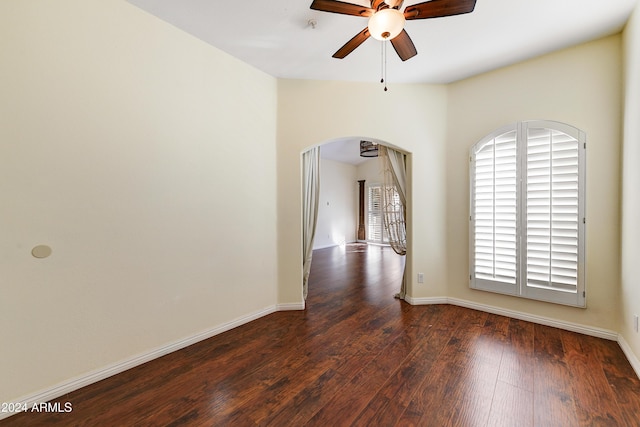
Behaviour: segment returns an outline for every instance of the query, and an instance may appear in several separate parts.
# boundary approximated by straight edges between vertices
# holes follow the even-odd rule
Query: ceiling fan
[[[368,26],[350,40],[336,52],[332,56],[336,58],[343,59],[371,36],[382,41],[389,40],[400,58],[405,61],[416,55],[417,51],[410,37],[404,29],[405,20],[413,20],[443,17],[469,13],[474,11],[476,0],[432,0],[408,6],[401,12],[403,0],[371,0],[371,8],[363,6],[336,0],[313,0],[310,8],[314,10],[369,18]]]

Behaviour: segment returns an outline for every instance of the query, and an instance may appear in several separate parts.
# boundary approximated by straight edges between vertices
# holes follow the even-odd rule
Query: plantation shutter
[[[481,145],[472,157],[473,163],[473,172],[472,183],[474,197],[472,201],[473,206],[472,217],[474,221],[473,239],[474,278],[478,287],[509,293],[515,293],[518,272],[517,249],[517,169],[516,146],[516,129],[500,134]]]
[[[580,299],[578,293],[582,252],[580,243],[583,239],[583,210],[581,206],[581,184],[580,161],[582,145],[580,141],[580,135],[570,129],[558,129],[558,124],[552,128],[530,123],[523,130],[526,136],[526,152],[523,156],[524,183],[526,198],[523,208],[525,212],[523,228],[526,242],[526,283],[525,293],[529,296],[541,299],[570,304]]]
[[[479,141],[471,150],[470,185],[471,190],[470,225],[470,284],[472,288],[509,294],[575,306],[585,306],[584,266],[585,210],[584,191],[585,135],[577,129],[563,123],[538,121],[520,123],[500,129]]]
[[[388,239],[384,230],[383,222],[382,199],[382,187],[379,185],[372,185],[368,187],[367,219],[368,237],[368,241],[378,243],[382,243],[388,241]]]

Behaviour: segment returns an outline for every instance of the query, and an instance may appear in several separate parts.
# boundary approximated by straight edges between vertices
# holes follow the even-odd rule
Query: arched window
[[[529,121],[518,123],[499,129],[476,143],[471,149],[470,186],[470,288],[502,293],[574,306],[584,307],[586,302],[584,257],[585,239],[585,163],[586,141],[584,132],[566,124],[549,121]]]

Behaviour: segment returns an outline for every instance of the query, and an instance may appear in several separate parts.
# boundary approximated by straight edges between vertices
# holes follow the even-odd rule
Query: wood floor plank
[[[600,363],[612,391],[623,418],[623,425],[640,425],[640,410],[637,405],[637,400],[640,395],[640,379],[636,376],[632,366],[621,351],[619,345],[612,341],[600,340],[593,337],[580,337],[587,342]]]
[[[516,319],[510,319],[507,340],[508,345],[505,349],[502,360],[499,375],[499,380],[527,391],[533,392],[534,382],[534,371],[531,367],[535,365],[534,354],[534,328],[533,324]]]
[[[413,395],[430,370],[434,362],[450,337],[450,330],[446,327],[439,327],[439,318],[442,312],[438,306],[430,306],[419,324],[410,326],[423,331],[411,354],[403,361],[399,365],[398,369],[380,389],[355,421],[354,425],[366,426],[377,425],[393,425],[405,411]]]
[[[565,361],[565,356],[561,336],[561,331],[555,328],[539,325],[534,325],[534,355],[535,359],[534,372],[534,425],[538,426],[553,425],[570,427],[579,425],[574,399],[573,390],[571,383],[572,379]]]
[[[509,383],[505,382],[499,380],[496,385],[492,403],[491,410],[487,425],[494,427],[529,427],[534,426],[534,415],[533,392],[522,389]]]
[[[499,360],[486,359],[475,351],[479,335],[489,314],[468,310],[466,315],[455,330],[427,376],[425,384],[421,386],[397,425],[465,425],[469,423],[484,424],[488,418],[491,401],[499,367]]]
[[[466,425],[486,425],[490,412],[504,347],[504,332],[508,319],[490,314],[482,313],[486,317],[484,322],[478,326],[478,333],[474,336],[472,330],[464,353],[458,355],[463,361],[463,369],[457,374],[460,378],[454,399],[449,406],[451,407],[451,414],[445,425],[459,426]]]
[[[314,251],[306,310],[274,313],[56,399],[60,403],[71,402],[74,410],[69,413],[22,413],[0,421],[0,427],[11,426],[276,426],[484,426],[640,426],[640,381],[616,343],[452,305],[413,306],[393,298],[402,278],[403,259],[389,249],[357,244]]]
[[[601,345],[599,341],[589,340],[572,332],[563,331],[562,336],[563,345],[565,349],[565,360],[572,378],[573,393],[575,397],[575,403],[579,422],[582,426],[605,425],[623,425],[622,416],[614,394],[604,372],[601,362],[596,359],[598,352],[593,348]]]
[[[444,370],[449,369],[447,365],[449,360],[443,355],[452,338],[456,334],[459,327],[464,324],[465,319],[461,316],[463,308],[455,307],[447,307],[446,311],[433,326],[434,330],[432,343],[435,356],[432,360],[427,370],[419,378],[418,388],[409,396],[411,400],[406,405],[405,409],[396,421],[395,426],[419,426],[424,415],[435,409],[439,398],[436,394],[445,392],[447,376],[442,374]],[[437,412],[432,412],[434,416]]]
[[[352,379],[349,388],[354,391],[347,396],[336,396],[309,421],[315,425],[337,425],[337,423],[350,423],[370,401],[379,389],[397,369],[402,362],[414,349],[418,336],[422,332],[416,328],[400,328],[393,333],[389,333],[378,349],[370,348],[365,348],[355,362],[363,367],[359,370],[351,369],[358,372]]]
[[[270,419],[266,420],[265,425],[274,427],[287,426],[294,426],[309,425],[310,419],[319,411],[328,404],[332,398],[346,388],[349,382],[347,378],[335,371],[330,369],[315,381],[305,382],[304,388],[291,399],[285,403]]]

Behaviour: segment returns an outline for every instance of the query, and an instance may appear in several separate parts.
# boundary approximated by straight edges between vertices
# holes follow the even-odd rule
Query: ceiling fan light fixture
[[[404,28],[405,20],[403,13],[396,9],[391,8],[387,8],[378,11],[371,16],[368,23],[368,29],[371,36],[380,41],[391,40],[400,34]]]
[[[374,142],[370,141],[362,140],[360,142],[360,156],[368,158],[373,157],[378,157],[378,144]]]

